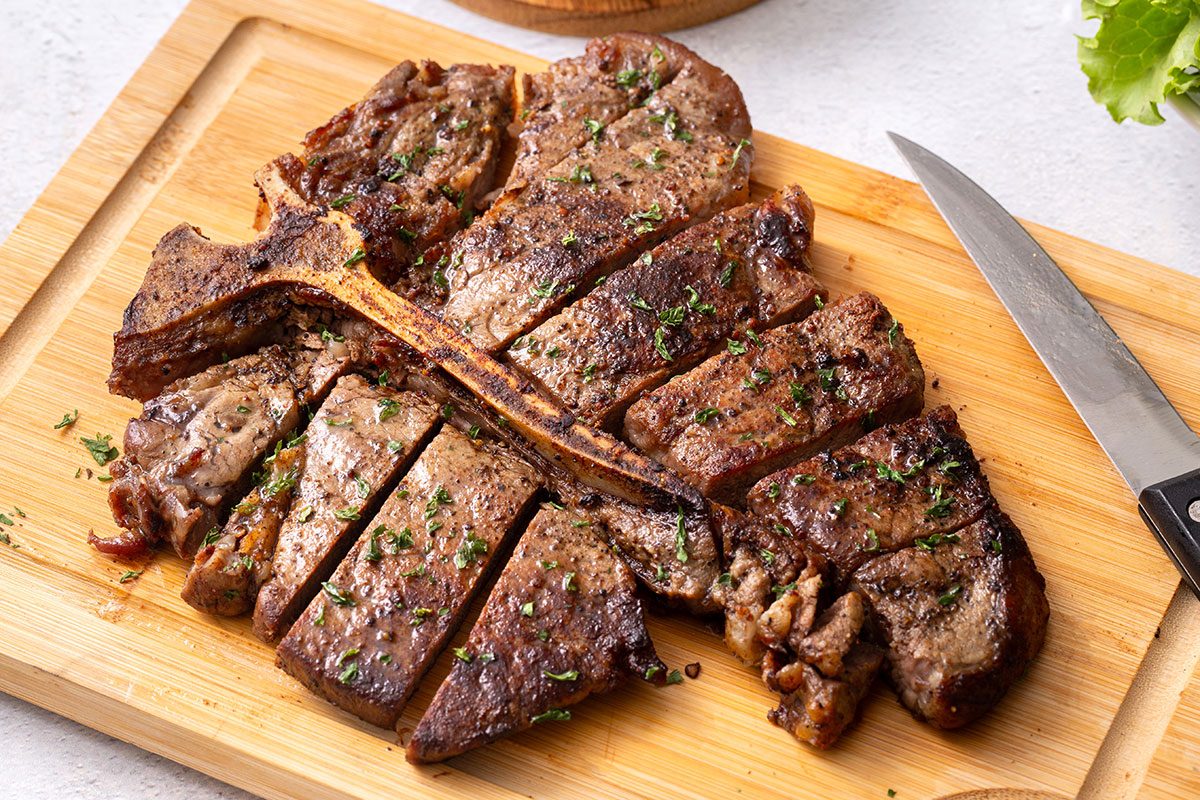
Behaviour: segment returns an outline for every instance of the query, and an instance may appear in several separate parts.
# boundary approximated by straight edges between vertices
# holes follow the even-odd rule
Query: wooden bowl
[[[509,24],[551,33],[591,37],[626,30],[665,32],[698,25],[736,12],[755,4],[760,0],[452,0],[457,4],[472,11]]]

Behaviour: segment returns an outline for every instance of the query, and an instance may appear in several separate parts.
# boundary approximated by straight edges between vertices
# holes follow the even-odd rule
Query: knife
[[[1040,245],[1003,207],[965,175],[932,152],[890,131],[889,136],[951,229],[1137,498],[1140,515],[1192,590],[1200,598],[1200,441],[1118,336]]]

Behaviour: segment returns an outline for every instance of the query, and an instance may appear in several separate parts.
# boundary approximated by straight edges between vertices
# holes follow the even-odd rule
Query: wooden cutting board
[[[198,0],[188,8],[2,248],[0,259],[0,512],[24,511],[9,532],[16,547],[0,547],[0,689],[268,797],[748,796],[918,798],[999,787],[1073,795],[1082,786],[1103,743],[1105,756],[1088,783],[1094,797],[1132,796],[1148,768],[1152,784],[1196,797],[1200,784],[1176,757],[1151,758],[1200,648],[1196,604],[1182,593],[1155,637],[1179,580],[1138,519],[1126,488],[923,195],[912,184],[773,137],[758,135],[754,190],[759,196],[788,181],[802,182],[817,203],[815,270],[837,295],[867,288],[880,295],[914,338],[931,379],[929,402],[954,404],[1002,503],[1020,525],[1048,582],[1052,616],[1045,651],[997,711],[966,731],[946,735],[914,721],[882,687],[868,700],[862,722],[830,753],[814,753],[763,719],[772,699],[756,677],[727,654],[714,627],[685,616],[654,615],[650,630],[671,666],[701,661],[701,677],[664,690],[637,683],[580,705],[572,722],[543,727],[429,769],[408,766],[395,735],[364,725],[310,694],[272,666],[272,651],[251,636],[245,620],[215,620],[192,611],[178,597],[185,566],[166,554],[137,566],[142,576],[120,584],[127,566],[98,555],[83,542],[86,532],[113,533],[103,485],[76,470],[92,466],[79,436],[121,432],[138,405],[105,393],[112,338],[160,234],[185,219],[219,241],[249,238],[257,198],[250,174],[363,91],[398,60],[489,61],[539,69],[535,59],[355,0]],[[1200,423],[1200,373],[1188,366],[1200,345],[1200,281],[1036,226],[1032,230],[1097,305],[1189,420]],[[1170,734],[1195,750],[1200,733],[1193,693]],[[402,719],[411,728],[449,666],[443,658]],[[75,407],[81,412],[76,426],[57,432],[53,424]]]

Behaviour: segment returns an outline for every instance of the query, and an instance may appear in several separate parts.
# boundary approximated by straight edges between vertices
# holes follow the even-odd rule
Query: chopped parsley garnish
[[[311,505],[306,504],[297,510],[297,521],[300,523],[305,523],[310,519],[313,513],[313,509]]]
[[[559,673],[554,673],[548,670],[543,670],[543,675],[552,680],[563,682],[577,680],[579,676],[579,672],[576,670],[570,670]]]
[[[894,319],[888,331],[888,340],[890,345],[894,345],[894,344],[899,333],[899,322]]]
[[[943,488],[941,484],[929,491],[934,504],[924,511],[925,516],[936,518],[943,518],[949,516],[951,512],[951,506],[955,503],[955,498],[950,495],[943,496]]]
[[[719,285],[723,288],[728,288],[731,284],[734,271],[738,265],[735,260],[730,260],[718,278]]]
[[[714,407],[707,407],[695,413],[694,418],[695,422],[699,424],[705,424],[719,414],[720,410]]]
[[[335,605],[346,607],[352,607],[356,605],[356,602],[349,592],[344,591],[331,582],[326,581],[321,584],[323,589]]]
[[[95,438],[91,439],[82,436],[80,440],[98,465],[103,466],[119,457],[119,452],[117,448],[111,445],[111,435],[102,435],[97,433]]]
[[[665,344],[664,339],[666,332],[661,325],[656,330],[654,336],[654,347],[660,357],[669,362],[674,360]]]
[[[792,483],[795,485],[810,485],[816,481],[816,476],[809,473],[800,473],[792,478]]]
[[[642,70],[633,69],[621,70],[616,74],[615,78],[617,85],[627,88],[634,86],[640,81],[643,75]]]
[[[924,467],[924,460],[919,460],[908,469],[903,472],[898,471],[881,461],[876,461],[876,470],[879,478],[892,481],[900,484],[904,484],[907,478],[911,478]]]
[[[685,310],[683,306],[677,306],[665,310],[659,313],[659,320],[663,325],[672,326],[677,326],[682,323],[685,315]]]
[[[880,543],[876,531],[872,528],[868,528],[866,535],[868,540],[868,544],[864,549],[865,552],[872,553],[878,552],[880,548]]]
[[[534,602],[528,602],[523,604],[521,608],[521,615],[525,617],[532,617],[534,614]]]
[[[564,575],[562,583],[562,587],[565,591],[572,592],[578,592],[578,586],[575,580],[576,572],[572,571],[568,571]]]
[[[362,247],[356,247],[344,263],[342,267],[349,267],[354,265],[365,259],[366,255]]]
[[[962,590],[961,584],[954,584],[943,594],[938,599],[939,605],[946,606],[952,605],[958,598],[961,594]]]
[[[803,386],[796,382],[789,382],[789,388],[793,402],[799,407],[811,402],[812,396],[810,392]]]
[[[216,543],[221,537],[221,529],[214,525],[205,535],[202,541],[202,546],[207,547]]]
[[[845,512],[848,502],[848,498],[841,498],[833,503],[832,512],[835,517],[841,516]]]
[[[629,301],[631,306],[638,309],[654,313],[654,309],[639,295],[635,292],[631,292],[629,296]]]
[[[599,143],[601,134],[605,126],[597,120],[589,118],[585,118],[583,122],[584,126],[590,134],[594,143]]]
[[[412,547],[414,542],[411,529],[406,527],[398,533],[381,525],[376,528],[376,531],[382,533],[388,542],[393,554],[398,554],[400,550]]]
[[[553,297],[557,292],[559,284],[558,280],[545,279],[536,286],[530,289],[530,293],[531,297],[529,302],[532,303],[534,298],[542,298],[544,299]]]
[[[365,499],[370,495],[371,489],[370,485],[361,476],[355,475],[354,480],[357,494],[361,499]]]
[[[778,498],[781,492],[781,485],[777,482],[773,481],[768,485],[767,497],[770,499]]]
[[[734,339],[727,339],[727,351],[731,354],[736,356],[745,354],[747,350],[746,346],[740,342]]]
[[[931,551],[938,545],[944,543],[952,544],[960,541],[960,535],[956,533],[950,533],[946,534],[936,533],[927,537],[915,539],[915,543],[919,550]]]
[[[654,223],[664,219],[659,203],[656,202],[651,204],[650,208],[645,211],[634,212],[622,222],[627,227],[634,227],[634,233],[637,234],[647,233],[656,229]]]
[[[712,315],[716,313],[716,308],[713,304],[707,303],[700,303],[698,294],[694,288],[689,285],[684,287],[684,291],[688,298],[687,303],[689,309],[698,313],[706,315]]]
[[[334,513],[335,518],[346,521],[352,521],[360,519],[361,514],[359,506],[349,506],[349,507],[337,510]]]
[[[737,165],[739,159],[743,151],[747,146],[751,146],[750,140],[743,138],[739,142],[733,152],[731,160],[730,170],[734,169]]]
[[[563,246],[570,246],[578,242],[578,238],[574,230],[569,230],[567,234],[561,239]]]
[[[549,721],[568,721],[572,718],[570,710],[553,708],[536,715],[531,718],[531,723],[539,723]]]
[[[826,391],[833,391],[837,386],[837,380],[835,376],[835,368],[822,368],[817,370],[817,374],[822,389]]]
[[[453,653],[456,658],[465,663],[471,663],[475,657],[464,647],[457,647],[453,649]]]
[[[594,380],[597,365],[594,363],[589,363],[582,371],[583,383],[589,383]]]
[[[56,430],[62,429],[71,426],[77,421],[79,414],[78,408],[71,413],[64,414],[62,420],[52,427]]]
[[[481,433],[481,429],[479,425],[471,425],[467,432],[468,437],[473,440],[478,439]]]
[[[675,538],[675,554],[678,561],[684,563],[688,562],[688,553],[686,548],[687,540],[685,517],[682,507],[678,507],[677,512]]]
[[[775,554],[770,550],[765,548],[760,550],[759,556],[767,566],[773,565],[776,559]]]
[[[337,209],[343,208],[355,199],[355,194],[347,194],[342,196],[341,196],[330,202],[330,207]]]
[[[452,504],[453,501],[449,493],[442,485],[438,485],[430,496],[425,506],[423,515],[425,519],[429,519],[435,515],[441,506]]]
[[[671,685],[683,683],[683,677],[679,670],[673,668],[668,675],[665,681],[666,685]]]
[[[123,573],[119,578],[118,582],[123,584],[134,580],[143,574],[143,570],[130,570]]]
[[[385,397],[380,399],[377,404],[379,410],[377,417],[379,422],[383,422],[399,413],[402,409],[401,404],[394,399]]]
[[[465,568],[469,564],[473,563],[487,553],[487,542],[475,536],[472,531],[468,530],[454,557],[454,565],[460,570]]]

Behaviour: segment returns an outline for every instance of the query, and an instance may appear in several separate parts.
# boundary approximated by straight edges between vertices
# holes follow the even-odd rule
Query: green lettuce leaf
[[[1164,122],[1157,106],[1169,96],[1200,89],[1200,0],[1082,0],[1082,8],[1085,19],[1099,18],[1101,24],[1093,37],[1079,39],[1078,56],[1083,71],[1088,77],[1088,87],[1093,99],[1106,107],[1116,122],[1131,119],[1150,126]]]

